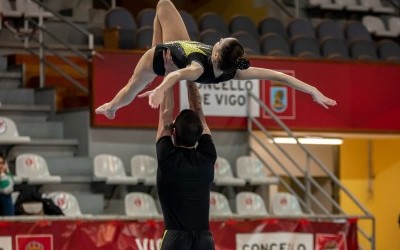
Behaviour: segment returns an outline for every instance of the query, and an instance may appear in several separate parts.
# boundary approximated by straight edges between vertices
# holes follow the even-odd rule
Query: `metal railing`
[[[89,69],[91,68],[92,58],[95,54],[94,47],[94,35],[83,28],[67,19],[38,0],[25,0],[25,10],[19,10],[23,19],[23,31],[29,33],[22,36],[24,50],[37,57],[39,61],[39,86],[43,88],[46,84],[46,79],[45,66],[51,69],[77,89],[88,95],[88,88],[82,84],[79,80],[60,66],[49,60],[49,56],[55,57],[56,59],[60,60],[77,74],[81,78],[85,79],[86,82],[89,83],[91,73]],[[66,25],[81,34],[87,38],[87,44],[78,46],[73,45],[64,39],[51,32],[46,28],[45,20],[51,16],[52,21],[57,21]],[[45,37],[51,38],[58,43],[56,47],[46,41]],[[70,57],[82,59],[86,63],[83,65],[73,61]],[[37,12],[31,12],[30,7],[33,3],[39,6]],[[29,30],[34,30],[34,35],[30,34]]]
[[[248,119],[247,123],[249,139],[253,140],[254,143],[249,143],[250,148],[250,152],[262,161],[264,165],[272,174],[278,178],[281,185],[298,199],[301,205],[307,212],[309,219],[322,218],[336,220],[338,216],[342,218],[364,220],[370,221],[371,229],[367,231],[358,225],[358,231],[363,238],[369,243],[371,249],[375,249],[375,218],[362,204],[339,180],[331,170],[326,166],[304,146],[287,126],[275,114],[266,104],[256,97],[253,93],[248,92]],[[300,150],[306,157],[306,163],[303,167],[290,153],[286,151],[282,145],[274,142],[274,138],[271,132],[261,124],[257,118],[252,116],[251,104],[254,100],[266,114],[268,114],[272,121],[276,123],[286,136],[295,139],[296,143]],[[348,215],[339,204],[326,189],[324,189],[310,173],[310,168],[311,162],[317,168],[346,196],[360,211],[362,215]],[[304,179],[305,184],[289,170],[285,165],[282,160],[275,155],[272,148],[282,156],[283,156],[285,161],[290,163],[300,174]],[[314,187],[323,197],[316,197],[311,191]],[[271,166],[271,162],[266,162],[263,156],[269,157],[274,162],[274,167]],[[279,170],[283,172],[289,179],[291,183],[280,176]],[[333,208],[328,209],[321,201],[322,198]],[[304,194],[304,199],[296,192],[296,188],[301,190]],[[318,215],[311,206],[315,205],[320,211]],[[261,139],[259,133],[257,134],[255,130],[261,132],[262,136],[267,137]],[[264,140],[267,139],[268,143]]]

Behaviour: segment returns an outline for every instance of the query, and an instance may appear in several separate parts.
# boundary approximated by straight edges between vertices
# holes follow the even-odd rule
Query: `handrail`
[[[298,140],[290,130],[272,111],[269,107],[252,93],[248,91],[248,104],[253,100],[258,103],[262,110],[268,114],[274,122],[278,124],[280,128],[284,130],[287,135],[295,139],[297,143],[296,143],[306,155],[308,160],[312,161],[337,185],[340,190],[344,192],[363,214],[363,218],[368,219],[372,221],[372,232],[370,235],[358,226],[358,230],[361,234],[371,245],[371,249],[375,249],[375,219],[373,216],[361,203],[339,180],[328,168],[307,149],[304,145],[300,144]],[[271,139],[273,145],[278,148],[281,153],[293,164],[300,173],[304,174],[306,181],[316,187],[338,211],[346,216],[347,216],[336,200],[331,197],[323,187],[317,183],[313,177],[309,175],[307,169],[304,170],[281,146],[273,141],[273,137],[269,131],[253,116],[252,118],[251,105],[247,105],[248,118],[247,122],[248,126],[248,131],[249,137],[255,140],[260,145],[262,150],[271,157],[274,162],[285,172],[296,185],[304,191],[310,190],[299,181],[297,177],[291,174],[283,164],[271,151],[252,131],[253,124],[269,139]],[[326,210],[326,209],[317,199],[317,201],[312,193],[307,193],[307,196],[321,209],[326,213],[323,216],[330,218],[334,217],[335,215]],[[251,152],[255,154],[271,172],[273,174],[278,177],[277,173],[270,167],[256,150],[251,149]],[[305,206],[303,199],[298,199],[301,204],[309,209],[313,213],[310,207]],[[292,194],[298,197],[296,193],[292,189],[288,189]],[[281,183],[286,187],[288,186],[285,181]],[[281,177],[279,180],[283,180]]]

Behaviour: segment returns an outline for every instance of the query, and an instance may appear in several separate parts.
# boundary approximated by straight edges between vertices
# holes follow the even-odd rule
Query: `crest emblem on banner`
[[[53,250],[53,236],[51,235],[17,235],[16,238],[16,246],[17,246],[16,250]]]
[[[270,91],[270,106],[274,112],[278,113],[282,113],[283,112],[287,109],[288,105],[288,92],[287,87],[283,86],[271,86]]]

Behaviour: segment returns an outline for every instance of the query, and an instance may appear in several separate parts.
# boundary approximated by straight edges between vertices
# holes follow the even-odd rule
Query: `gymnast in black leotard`
[[[213,70],[213,66],[211,61],[211,57],[213,46],[193,41],[174,41],[156,45],[154,54],[153,65],[153,69],[155,73],[159,76],[164,76],[165,74],[164,60],[163,57],[164,53],[169,50],[170,52],[173,63],[180,69],[184,68],[191,64],[194,61],[200,64],[205,71],[194,81],[200,83],[217,83],[227,81],[235,77],[236,70],[229,73],[224,73],[218,77],[215,77]]]
[[[242,80],[251,79],[267,79],[280,82],[311,95],[315,102],[326,108],[336,105],[336,101],[325,96],[316,88],[293,77],[277,71],[262,68],[250,67],[250,60],[245,57],[243,47],[236,38],[223,38],[212,46],[191,41],[182,18],[170,0],[160,0],[157,5],[156,14],[154,22],[152,48],[145,52],[136,66],[133,74],[127,83],[110,102],[105,103],[95,110],[96,114],[102,114],[113,120],[118,109],[131,103],[136,96],[158,75],[164,76],[162,83],[154,89],[143,93],[138,97],[148,97],[150,107],[157,108],[163,100],[164,92],[176,83],[182,80],[193,81],[201,83],[216,83],[234,79]]]

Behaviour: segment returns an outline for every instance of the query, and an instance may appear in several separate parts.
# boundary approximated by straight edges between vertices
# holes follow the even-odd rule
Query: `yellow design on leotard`
[[[206,54],[204,50],[210,49],[197,42],[189,41],[176,41],[174,42],[168,42],[165,44],[172,44],[174,45],[179,44],[183,50],[183,51],[185,54],[185,56],[187,56],[191,54],[196,52],[199,53],[206,55]]]

